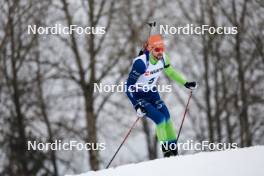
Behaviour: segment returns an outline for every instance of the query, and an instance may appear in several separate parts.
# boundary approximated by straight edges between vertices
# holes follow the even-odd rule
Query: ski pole
[[[188,108],[189,103],[192,96],[192,91],[191,89],[189,96],[186,107],[185,108],[184,114],[182,120],[178,134],[176,139],[176,143],[178,143],[179,138],[183,124],[185,119]]]
[[[113,156],[106,167],[106,169],[109,168],[109,167],[114,159],[121,148],[123,144],[124,144],[131,132],[134,127],[138,121],[139,121],[140,117],[137,117],[136,121],[134,122],[132,126],[129,130],[124,139],[122,142]]]

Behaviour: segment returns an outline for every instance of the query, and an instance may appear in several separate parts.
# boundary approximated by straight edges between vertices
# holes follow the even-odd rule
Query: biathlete
[[[126,93],[128,97],[133,105],[139,117],[147,117],[151,119],[156,125],[156,133],[158,140],[161,144],[165,144],[166,142],[168,147],[172,144],[176,144],[176,132],[167,107],[164,102],[161,98],[156,87],[156,83],[159,77],[163,70],[168,77],[173,80],[189,89],[196,88],[197,85],[196,82],[187,82],[181,74],[177,73],[170,63],[170,59],[168,55],[164,52],[165,48],[163,40],[161,35],[151,35],[146,44],[146,51],[141,55],[135,58],[133,62],[132,68],[129,74],[126,84],[127,88]],[[178,154],[178,148],[165,147],[166,145],[161,145],[164,157],[174,156]]]

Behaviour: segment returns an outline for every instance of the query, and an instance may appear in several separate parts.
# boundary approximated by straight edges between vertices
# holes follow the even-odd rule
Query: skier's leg
[[[162,100],[159,100],[155,102],[157,110],[163,114],[164,116],[163,122],[161,126],[165,131],[166,135],[166,142],[169,142],[176,141],[176,137],[175,130],[173,126],[173,122],[171,120],[169,112],[167,108],[167,107]]]
[[[159,99],[157,100],[156,100],[154,105],[162,114],[163,112],[163,114],[165,117],[166,121],[170,118],[170,114],[167,107],[164,102],[163,100]]]
[[[159,94],[156,92],[149,92],[144,94],[144,96],[141,95],[140,97],[138,96],[139,99],[137,100],[141,102],[142,109],[143,107],[146,112],[146,116],[152,120],[156,125],[156,134],[158,139],[161,144],[169,144],[166,146],[172,146],[170,145],[176,143],[176,136],[172,121],[170,119],[170,115],[168,110],[166,106],[162,100],[160,98]],[[165,148],[163,147],[167,145],[162,145],[162,149],[164,153],[164,156],[169,156],[174,155],[169,148]]]
[[[159,95],[156,95],[155,98],[155,104],[157,108],[165,117],[165,121],[161,128],[163,128],[165,129],[166,137],[165,143],[167,143],[170,148],[172,155],[177,155],[178,153],[178,151],[176,139],[176,132],[172,121],[170,117],[170,114],[167,107],[164,102],[160,99]],[[158,133],[157,134],[158,136]]]
[[[161,148],[163,152],[164,157],[168,157],[172,155],[173,155],[173,154],[170,149],[170,145],[169,141],[173,141],[173,138],[170,139],[171,136],[168,136],[168,134],[166,128],[167,125],[165,120],[161,123],[156,125],[156,134],[159,142],[161,146]]]
[[[166,122],[167,117],[161,112],[159,110],[156,106],[155,101],[156,100],[160,99],[158,93],[150,92],[149,91],[146,97],[137,100],[141,102],[142,109],[143,107],[146,112],[146,116],[152,120],[156,125],[156,130],[158,139],[160,142],[164,142],[167,141]]]
[[[143,102],[142,105],[142,106],[146,112],[146,116],[156,123],[156,133],[158,140],[161,145],[163,153],[165,157],[169,157],[169,156],[173,155],[169,147],[170,145],[170,141],[174,141],[175,139],[175,138],[172,134],[167,132],[167,122],[166,118],[163,113],[162,113],[154,106],[150,103],[146,101],[142,100],[139,101]]]
[[[134,95],[136,100],[139,102],[140,102],[140,106],[146,111],[146,116],[152,120],[155,124],[158,124],[162,122],[165,117],[164,116],[161,112],[159,112],[155,106],[153,106],[151,102],[152,98],[152,92],[136,92]]]
[[[172,121],[170,117],[166,122],[166,130],[168,141],[167,141],[170,148],[170,150],[174,156],[177,155],[178,155],[178,150],[176,136],[176,132]]]
[[[146,112],[146,116],[152,120],[156,125],[161,124],[164,120],[165,122],[165,116],[154,106],[149,102],[143,99],[138,100],[141,101],[141,106]]]

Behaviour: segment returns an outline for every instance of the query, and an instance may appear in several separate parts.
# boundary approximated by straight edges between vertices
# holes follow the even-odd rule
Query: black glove
[[[143,117],[146,115],[146,111],[142,108],[139,107],[136,111],[137,112],[137,116],[142,118]]]
[[[195,82],[186,82],[184,85],[185,87],[189,89],[193,89],[197,88],[197,83]]]
[[[139,102],[138,103],[135,107],[136,113],[137,111],[137,116],[140,117],[144,117],[146,114],[146,110],[145,112],[144,105],[146,104],[145,100],[141,99],[137,101]]]

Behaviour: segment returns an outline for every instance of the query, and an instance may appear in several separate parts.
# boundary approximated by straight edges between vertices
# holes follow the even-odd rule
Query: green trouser
[[[176,135],[172,120],[170,118],[167,120],[165,120],[158,124],[157,123],[156,130],[156,134],[160,143],[168,142],[172,142],[176,141]]]

